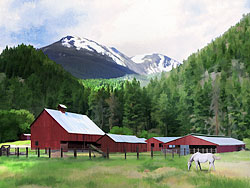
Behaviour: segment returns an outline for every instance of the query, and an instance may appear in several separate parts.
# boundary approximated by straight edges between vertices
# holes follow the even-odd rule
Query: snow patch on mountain
[[[84,38],[73,36],[68,36],[61,39],[61,41],[62,45],[68,48],[74,48],[77,50],[85,49],[86,50],[108,56],[109,57],[118,64],[126,67],[126,65],[123,58],[111,48],[101,45],[94,41]]]

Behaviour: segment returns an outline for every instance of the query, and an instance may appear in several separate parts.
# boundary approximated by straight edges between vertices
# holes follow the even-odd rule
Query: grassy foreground
[[[199,187],[203,188],[207,187],[220,188],[226,187],[227,188],[232,187],[239,188],[250,187],[250,173],[249,169],[250,163],[250,152],[245,151],[231,153],[217,154],[222,159],[215,162],[216,171],[208,172],[208,164],[202,164],[203,171],[196,171],[193,163],[191,171],[187,172],[187,161],[190,156],[183,156],[181,157],[175,156],[173,160],[169,154],[166,160],[160,153],[151,160],[149,153],[143,153],[138,161],[135,154],[129,154],[127,160],[124,160],[123,155],[117,154],[111,154],[109,160],[97,157],[90,160],[86,157],[79,157],[76,159],[70,157],[62,159],[58,158],[49,159],[44,157],[39,158],[30,156],[27,160],[23,155],[18,158],[14,156],[8,157],[0,157],[0,187],[49,187],[120,187],[184,187]]]

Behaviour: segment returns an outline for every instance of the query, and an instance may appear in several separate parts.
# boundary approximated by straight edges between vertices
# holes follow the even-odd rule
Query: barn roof
[[[82,134],[99,135],[104,135],[105,133],[90,119],[85,115],[67,112],[63,113],[61,111],[49,109],[45,109],[68,133]]]
[[[180,138],[182,137],[153,137],[153,138],[158,140],[164,143],[166,143],[172,141],[176,139]]]
[[[105,134],[109,137],[116,142],[120,142],[131,143],[146,143],[145,140],[142,139],[132,135],[126,135],[110,134]]]
[[[218,145],[244,145],[245,143],[239,140],[233,138],[225,137],[214,137],[202,136],[198,136],[192,135],[192,136],[208,141]]]

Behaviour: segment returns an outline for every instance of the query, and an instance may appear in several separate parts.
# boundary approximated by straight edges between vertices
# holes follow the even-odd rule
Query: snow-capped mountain
[[[141,64],[142,67],[143,65],[143,68],[146,74],[149,74],[163,72],[168,72],[180,65],[181,63],[167,56],[161,54],[155,53],[150,54],[138,55],[132,57],[131,59],[134,63]]]
[[[126,60],[118,54],[116,50],[102,45],[101,45],[94,41],[84,38],[78,37],[68,36],[61,39],[61,41],[62,45],[69,48],[74,48],[77,50],[85,49],[86,50],[108,56],[109,57],[118,64],[123,66],[127,66],[126,65],[124,61]]]
[[[110,78],[119,77],[123,76],[127,74],[142,74],[144,75],[154,73],[158,73],[164,71],[169,71],[181,64],[176,61],[166,56],[159,54],[153,54],[137,56],[130,58],[115,48],[102,45],[92,40],[84,38],[73,36],[67,36],[56,42],[41,49],[49,58],[53,60],[57,63],[62,65],[65,69],[73,75],[79,78]]]

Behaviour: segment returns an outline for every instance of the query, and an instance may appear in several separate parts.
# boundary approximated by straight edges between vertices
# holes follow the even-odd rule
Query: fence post
[[[186,154],[186,148],[184,148],[184,157]]]
[[[2,156],[2,148],[0,146],[0,156]]]
[[[17,157],[19,157],[19,147],[17,147]]]
[[[164,154],[166,160],[166,156],[167,150],[165,145],[165,149]]]
[[[153,160],[153,147],[151,145],[151,157]]]
[[[49,148],[49,158],[51,158],[51,148]]]
[[[63,148],[61,148],[61,158],[63,158]]]
[[[174,158],[174,149],[172,149],[172,158]]]
[[[26,158],[28,158],[28,147],[26,147]]]
[[[217,153],[217,146],[215,149],[215,153]]]
[[[181,148],[179,148],[179,158],[181,154]]]
[[[125,159],[126,161],[126,147],[124,147]]]
[[[208,153],[208,148],[206,148],[206,153]]]
[[[139,150],[137,145],[136,149],[137,153],[137,159],[139,159]]]
[[[89,159],[91,159],[91,148],[89,146]]]
[[[109,148],[107,148],[107,159],[109,159]]]
[[[38,157],[40,157],[40,148],[38,148],[37,151]]]
[[[77,151],[78,150],[74,149],[74,156],[76,159],[77,155]]]
[[[47,148],[45,146],[45,154],[47,154]]]

